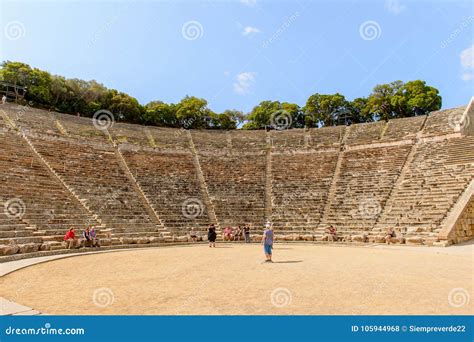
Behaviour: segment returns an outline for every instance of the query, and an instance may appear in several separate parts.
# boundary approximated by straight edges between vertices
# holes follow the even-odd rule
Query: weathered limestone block
[[[451,244],[450,241],[446,240],[441,240],[443,241],[438,241],[433,243],[433,246],[440,247],[446,247],[450,245]]]
[[[302,238],[305,241],[314,241],[314,236],[310,234],[305,234],[307,235],[303,235]]]
[[[124,244],[133,244],[135,242],[133,238],[129,237],[121,237],[120,240],[121,243]]]
[[[167,240],[163,237],[150,237],[149,239],[150,243],[161,243],[166,241]]]
[[[101,246],[110,246],[112,243],[112,239],[110,238],[101,238],[99,241]]]
[[[261,242],[262,238],[262,235],[260,235],[252,234],[251,237],[251,241],[254,242]]]
[[[284,235],[278,234],[279,235],[275,235],[274,238],[275,241],[284,241]]]
[[[284,235],[284,236],[283,240],[286,241],[298,241],[300,238],[298,234],[287,234],[289,235]]]
[[[351,235],[343,235],[341,239],[342,242],[351,242]]]
[[[366,242],[367,238],[367,236],[363,234],[359,235],[356,235],[352,236],[352,242]]]
[[[62,246],[62,244],[61,242],[53,241],[45,241],[41,244],[40,249],[42,251],[47,251],[52,250],[53,247]]]
[[[384,243],[386,242],[385,237],[384,235],[377,235],[376,237],[375,235],[374,241],[377,243]]]
[[[0,245],[0,255],[4,256],[7,255],[12,255],[18,253],[19,249],[20,249],[18,245],[13,244],[9,244],[7,245]]]
[[[19,245],[19,253],[29,253],[36,252],[39,250],[40,244],[30,243],[26,243],[28,244],[23,244]]]
[[[120,238],[111,238],[111,244],[114,245],[121,245],[122,243]]]
[[[436,241],[437,243],[438,239],[435,237],[427,237],[422,239],[424,245],[433,246]]]
[[[146,244],[150,243],[150,241],[148,237],[139,237],[134,239],[134,243],[139,244]]]
[[[188,242],[188,236],[186,235],[184,236],[174,236],[174,241],[177,242]]]
[[[418,237],[409,237],[407,238],[406,239],[406,244],[423,244],[423,242],[422,238]]]
[[[405,242],[405,238],[401,237],[393,237],[395,238],[391,238],[391,243],[395,243],[404,244]]]

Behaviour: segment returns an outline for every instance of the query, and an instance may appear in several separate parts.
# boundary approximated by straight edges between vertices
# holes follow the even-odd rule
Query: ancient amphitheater
[[[397,243],[445,246],[474,238],[474,204],[472,197],[474,186],[474,106],[472,102],[466,107],[434,112],[429,115],[381,122],[315,129],[296,129],[277,131],[207,131],[149,127],[117,123],[106,130],[98,130],[91,119],[50,112],[13,104],[0,107],[0,205],[0,253],[3,261],[64,252],[63,237],[69,226],[81,229],[87,225],[97,226],[104,249],[134,246],[150,246],[170,242],[185,242],[191,226],[203,234],[209,224],[214,222],[220,230],[227,225],[250,224],[256,240],[266,220],[273,223],[278,241],[321,241],[328,225],[336,226],[346,243],[380,243],[387,227],[394,227],[399,233]]]

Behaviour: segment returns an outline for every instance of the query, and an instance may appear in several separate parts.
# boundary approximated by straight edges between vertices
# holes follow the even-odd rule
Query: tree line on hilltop
[[[94,80],[69,79],[32,67],[25,63],[4,61],[0,70],[0,90],[6,83],[28,88],[24,99],[35,106],[64,113],[91,117],[99,110],[107,110],[114,114],[116,121],[140,124],[181,128],[232,129],[239,127],[246,129],[265,129],[282,125],[286,128],[318,127],[367,122],[420,115],[440,109],[442,100],[438,90],[421,80],[410,81],[405,83],[401,81],[376,85],[368,96],[349,101],[341,94],[312,94],[303,107],[293,103],[274,101],[263,101],[246,114],[240,111],[228,109],[221,113],[214,113],[208,106],[208,102],[204,99],[192,96],[186,96],[178,103],[167,103],[160,101],[152,101],[145,105],[140,104],[136,98],[114,89],[110,89]]]

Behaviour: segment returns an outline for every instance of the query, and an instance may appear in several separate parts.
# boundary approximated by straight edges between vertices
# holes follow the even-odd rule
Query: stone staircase
[[[272,218],[272,195],[273,191],[272,186],[272,151],[270,138],[270,134],[267,134],[266,162],[265,177],[265,222],[271,222]]]
[[[216,214],[215,208],[209,193],[208,187],[202,170],[200,161],[193,139],[191,132],[189,130],[186,132],[189,140],[189,144],[193,157],[193,159],[201,190],[201,194],[211,222],[216,226],[216,231],[219,236],[222,228],[220,223]]]
[[[117,157],[120,163],[124,169],[126,174],[129,178],[135,189],[142,199],[142,202],[147,210],[150,216],[160,228],[160,230],[164,238],[170,238],[171,236],[170,232],[166,230],[164,225],[157,212],[153,206],[145,193],[130,170],[122,153],[118,144],[116,150]]]

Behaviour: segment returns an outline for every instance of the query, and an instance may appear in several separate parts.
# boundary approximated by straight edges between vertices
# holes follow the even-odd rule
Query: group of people
[[[68,230],[63,239],[66,244],[66,248],[70,249],[80,247],[83,243],[84,247],[100,247],[99,240],[96,233],[95,229],[92,225],[91,227],[86,227],[82,234],[82,239],[81,241],[76,237],[75,230],[73,227]]]
[[[223,235],[223,241],[240,241],[242,234],[245,238],[245,242],[250,244],[250,225],[243,226],[245,227],[238,226],[235,231],[230,227],[224,228]],[[265,228],[261,242],[263,246],[266,259],[265,262],[272,262],[273,236],[273,229],[270,223],[265,224]],[[208,235],[209,247],[215,247],[215,243],[217,236],[215,224],[211,224],[208,229]]]
[[[225,227],[222,233],[222,237],[224,241],[241,241],[243,238],[246,243],[251,243],[250,234],[250,225],[246,225],[242,226],[239,225],[236,229],[229,226]],[[217,234],[215,230],[215,225],[211,224],[208,230],[208,237],[209,243],[217,238]],[[192,228],[189,232],[189,236],[192,242],[198,242],[198,235],[197,231]]]
[[[70,228],[64,237],[64,241],[68,249],[79,247],[84,243],[84,247],[100,247],[99,240],[93,226],[89,227],[86,227],[82,234],[82,240],[80,243],[76,236],[74,228]],[[240,241],[243,235],[246,243],[250,243],[250,228],[249,224],[244,226],[238,226],[235,230],[229,226],[224,228],[223,233],[223,241]],[[272,258],[273,242],[274,238],[273,229],[270,223],[266,223],[261,242],[264,248],[265,262],[273,262]],[[209,247],[216,247],[217,234],[215,225],[211,224],[208,229],[208,235]],[[339,239],[336,228],[331,226],[326,230],[326,234],[328,241],[338,241]],[[397,235],[393,228],[388,228],[384,239],[389,245]],[[191,240],[197,242],[197,233],[192,227],[190,234]]]
[[[236,229],[233,228],[229,226],[225,227],[223,231],[223,240],[226,241],[240,241],[243,237],[246,243],[250,243],[250,226],[248,225],[243,226],[243,227],[239,225]]]

